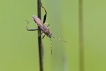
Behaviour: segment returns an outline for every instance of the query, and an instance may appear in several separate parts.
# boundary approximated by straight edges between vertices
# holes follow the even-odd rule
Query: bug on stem
[[[44,9],[45,13],[43,20],[43,23],[37,16],[33,15],[33,17],[32,17],[35,23],[39,26],[42,31],[41,36],[43,32],[45,34],[42,38],[42,40],[45,36],[45,35],[49,37],[51,41],[51,55],[52,53],[52,42],[51,38],[54,38],[61,41],[66,42],[65,40],[62,40],[53,36],[52,35],[48,27],[50,25],[46,26],[44,24],[46,20],[47,13],[46,9],[42,6],[40,6]],[[28,23],[29,23],[26,19],[27,23],[26,27],[28,31],[35,31],[39,29],[32,28],[28,28]]]
[[[38,17],[33,15],[33,19],[34,21],[40,28],[43,32],[44,34],[45,32],[45,36],[46,35],[50,38],[51,38],[51,34],[52,35],[49,30],[48,27],[45,26]]]

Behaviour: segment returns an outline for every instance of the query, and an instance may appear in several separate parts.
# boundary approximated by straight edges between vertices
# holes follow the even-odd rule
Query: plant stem
[[[83,40],[84,42],[83,35],[83,0],[79,0],[79,52],[80,56],[79,54],[80,59],[79,57],[80,64],[79,62],[80,66],[80,70],[78,71],[84,71],[84,44]]]
[[[41,36],[41,30],[38,25],[38,43],[39,55],[39,65],[40,71],[43,71],[43,48]],[[41,20],[41,0],[37,0],[37,6],[38,16]]]

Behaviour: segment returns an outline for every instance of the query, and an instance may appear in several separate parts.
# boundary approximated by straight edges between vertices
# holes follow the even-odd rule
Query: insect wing
[[[42,22],[37,16],[33,16],[33,18],[35,22],[40,28],[44,33],[46,31],[49,30],[48,27],[45,26]]]
[[[39,24],[38,25],[43,32],[44,32],[49,29],[47,28],[49,27],[46,27],[42,22]]]
[[[48,27],[45,26],[39,18],[38,18],[36,22],[37,24],[42,30],[42,31],[46,32],[44,31],[48,30]]]

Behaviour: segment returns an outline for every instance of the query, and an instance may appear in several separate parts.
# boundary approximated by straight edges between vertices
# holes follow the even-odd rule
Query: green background
[[[29,27],[37,28],[36,27],[38,26],[33,22],[32,17],[32,15],[37,15],[37,1],[35,0],[0,0],[0,71],[39,71],[39,62],[38,51],[37,32],[28,32],[26,29],[26,21],[24,20],[28,20],[30,22]],[[49,27],[53,35],[54,36],[63,39],[67,41],[67,43],[62,42],[55,39],[52,39],[53,47],[53,55],[50,55],[50,40],[47,36],[43,39],[44,53],[44,70],[47,71],[63,71],[64,69],[64,63],[66,63],[66,67],[68,71],[79,71],[79,1],[77,0],[42,0],[42,5],[46,8],[48,13],[46,23],[49,23],[50,25]],[[84,66],[85,71],[106,71],[106,21],[106,0],[84,0],[83,3],[83,10],[84,36]],[[42,17],[43,19],[44,12],[42,8]]]

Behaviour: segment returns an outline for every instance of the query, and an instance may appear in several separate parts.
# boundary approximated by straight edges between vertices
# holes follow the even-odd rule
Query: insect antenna
[[[50,37],[51,45],[51,56],[52,54],[52,41]]]
[[[67,41],[59,39],[59,38],[52,36],[52,38],[59,40],[63,42],[67,42]],[[52,54],[52,39],[50,37],[51,45],[51,56]]]
[[[67,41],[60,39],[56,37],[52,36],[52,38],[56,39],[63,42],[67,42]]]

